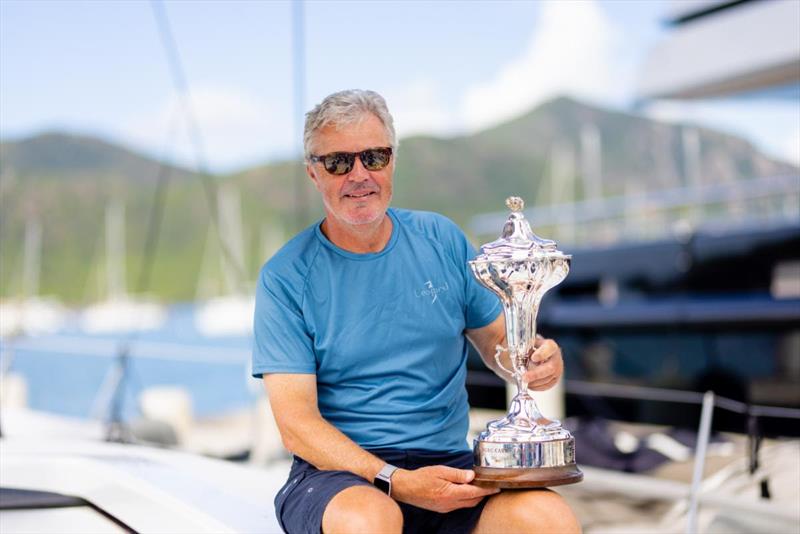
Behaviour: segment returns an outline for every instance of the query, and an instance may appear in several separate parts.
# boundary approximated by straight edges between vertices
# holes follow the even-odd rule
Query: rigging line
[[[575,380],[565,380],[565,388],[567,392],[574,395],[607,397],[691,404],[702,404],[704,393],[655,387],[591,382]],[[724,397],[716,396],[714,403],[716,407],[732,412],[747,415],[780,418],[800,419],[800,409],[795,408],[750,404]]]
[[[98,226],[98,233],[99,237],[95,237],[92,243],[91,252],[87,255],[90,259],[90,264],[82,281],[80,293],[80,298],[84,301],[90,301],[94,296],[89,295],[90,289],[90,285],[93,281],[93,276],[95,277],[99,276],[97,264],[100,261],[98,257],[101,245],[99,244],[102,238],[102,231],[99,230],[100,226]],[[102,298],[101,294],[98,298]]]
[[[94,406],[110,404],[107,416],[109,426],[106,433],[108,439],[125,439],[124,434],[114,435],[112,428],[121,428],[123,423],[125,392],[120,390],[125,388],[129,383],[134,389],[143,384],[135,375],[130,361],[133,344],[138,341],[140,333],[139,329],[133,329],[117,343],[116,354],[116,361],[108,372],[102,386],[95,399]],[[149,288],[163,215],[166,195],[173,168],[166,163],[168,149],[173,146],[177,128],[177,117],[174,112],[170,118],[164,145],[157,172],[157,180],[152,207],[148,220],[148,226],[137,281],[134,289],[137,294],[141,294]],[[103,390],[106,383],[112,384],[107,395]],[[96,407],[92,411],[97,413]]]
[[[295,109],[294,114],[294,132],[295,142],[303,138],[305,95],[305,43],[304,0],[294,0],[292,4],[292,27],[294,102]],[[305,158],[304,147],[301,142],[300,153],[300,162],[296,165],[294,170],[296,213],[296,231],[300,231],[306,223],[306,196],[305,192],[306,184],[304,179],[303,162]]]
[[[153,1],[152,6],[173,77],[173,81],[177,87],[190,137],[195,147],[196,164],[204,181],[205,189],[212,215],[212,221],[216,219],[215,191],[210,192],[206,182],[208,178],[202,141],[188,101],[188,86],[181,70],[176,48],[170,32],[163,5]],[[126,384],[133,381],[130,359],[131,345],[139,338],[139,329],[135,329],[117,343],[115,361],[108,373],[104,383],[113,377],[113,385],[109,390],[110,398],[102,398],[103,404],[110,402],[106,435],[107,441],[127,441],[123,416]],[[164,201],[172,169],[166,162],[166,148],[171,142],[176,130],[174,115],[170,121],[164,150],[157,173],[157,180],[153,204],[150,214],[142,259],[135,289],[137,293],[142,293],[149,286],[164,208]]]
[[[151,4],[158,31],[166,56],[173,83],[178,94],[191,143],[194,149],[195,165],[201,179],[211,218],[211,223],[217,234],[223,255],[228,263],[233,266],[233,270],[236,278],[235,284],[244,290],[246,277],[244,271],[244,267],[236,258],[222,235],[217,203],[218,193],[218,188],[209,171],[202,135],[191,105],[189,84],[184,72],[177,45],[173,35],[163,0],[151,0]]]
[[[129,437],[126,433],[124,418],[125,390],[129,387],[141,386],[142,382],[136,378],[130,361],[132,346],[138,339],[140,333],[139,329],[133,329],[117,343],[115,362],[109,370],[93,405],[93,412],[98,413],[95,408],[99,402],[108,406],[108,413],[100,416],[107,420],[106,437],[108,441],[127,441]],[[169,120],[164,144],[157,172],[157,177],[152,206],[148,220],[148,226],[137,281],[133,291],[140,295],[149,288],[163,215],[166,195],[173,168],[167,162],[168,149],[174,146],[178,119],[174,111]],[[107,382],[110,387],[107,394],[102,390]]]
[[[172,116],[168,128],[167,140],[158,169],[156,186],[153,203],[149,218],[142,259],[140,266],[138,278],[135,287],[136,294],[141,294],[149,288],[161,226],[163,219],[165,200],[167,191],[173,168],[166,163],[167,151],[167,146],[172,146],[174,140],[177,120]],[[135,337],[136,333],[131,336]]]

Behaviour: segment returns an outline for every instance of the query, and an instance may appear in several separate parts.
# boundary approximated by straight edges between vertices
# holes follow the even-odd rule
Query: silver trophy
[[[480,282],[499,296],[503,305],[506,325],[507,347],[497,346],[495,360],[501,369],[514,378],[517,388],[507,416],[490,422],[485,430],[474,441],[475,484],[505,488],[544,487],[575,483],[582,480],[583,475],[576,465],[574,437],[557,421],[547,418],[540,412],[523,379],[536,338],[536,317],[542,297],[550,289],[563,281],[569,271],[571,257],[558,250],[555,242],[535,236],[522,212],[524,204],[520,197],[509,197],[505,203],[511,211],[499,239],[481,247],[481,253],[469,263],[473,273]],[[501,358],[504,352],[508,353],[511,369],[504,365]]]

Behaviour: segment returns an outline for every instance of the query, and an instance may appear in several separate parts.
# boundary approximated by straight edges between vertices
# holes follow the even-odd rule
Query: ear
[[[305,167],[306,173],[310,179],[311,179],[315,186],[318,191],[321,191],[320,186],[321,186],[318,175],[317,175],[316,171],[310,163],[307,163]]]

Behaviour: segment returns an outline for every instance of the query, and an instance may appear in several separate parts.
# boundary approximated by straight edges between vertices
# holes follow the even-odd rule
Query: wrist
[[[396,500],[405,502],[405,498],[408,492],[409,480],[409,476],[412,472],[406,469],[399,468],[393,473],[392,480],[392,490],[391,497]]]

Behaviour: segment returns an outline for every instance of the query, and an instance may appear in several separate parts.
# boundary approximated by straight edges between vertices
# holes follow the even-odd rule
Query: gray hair
[[[369,90],[352,89],[334,93],[324,98],[323,101],[306,114],[304,133],[303,137],[305,158],[308,159],[312,153],[312,142],[317,131],[326,126],[332,124],[336,126],[356,123],[363,119],[366,112],[374,115],[381,121],[393,149],[396,150],[397,144],[393,120],[383,97],[377,93]]]

